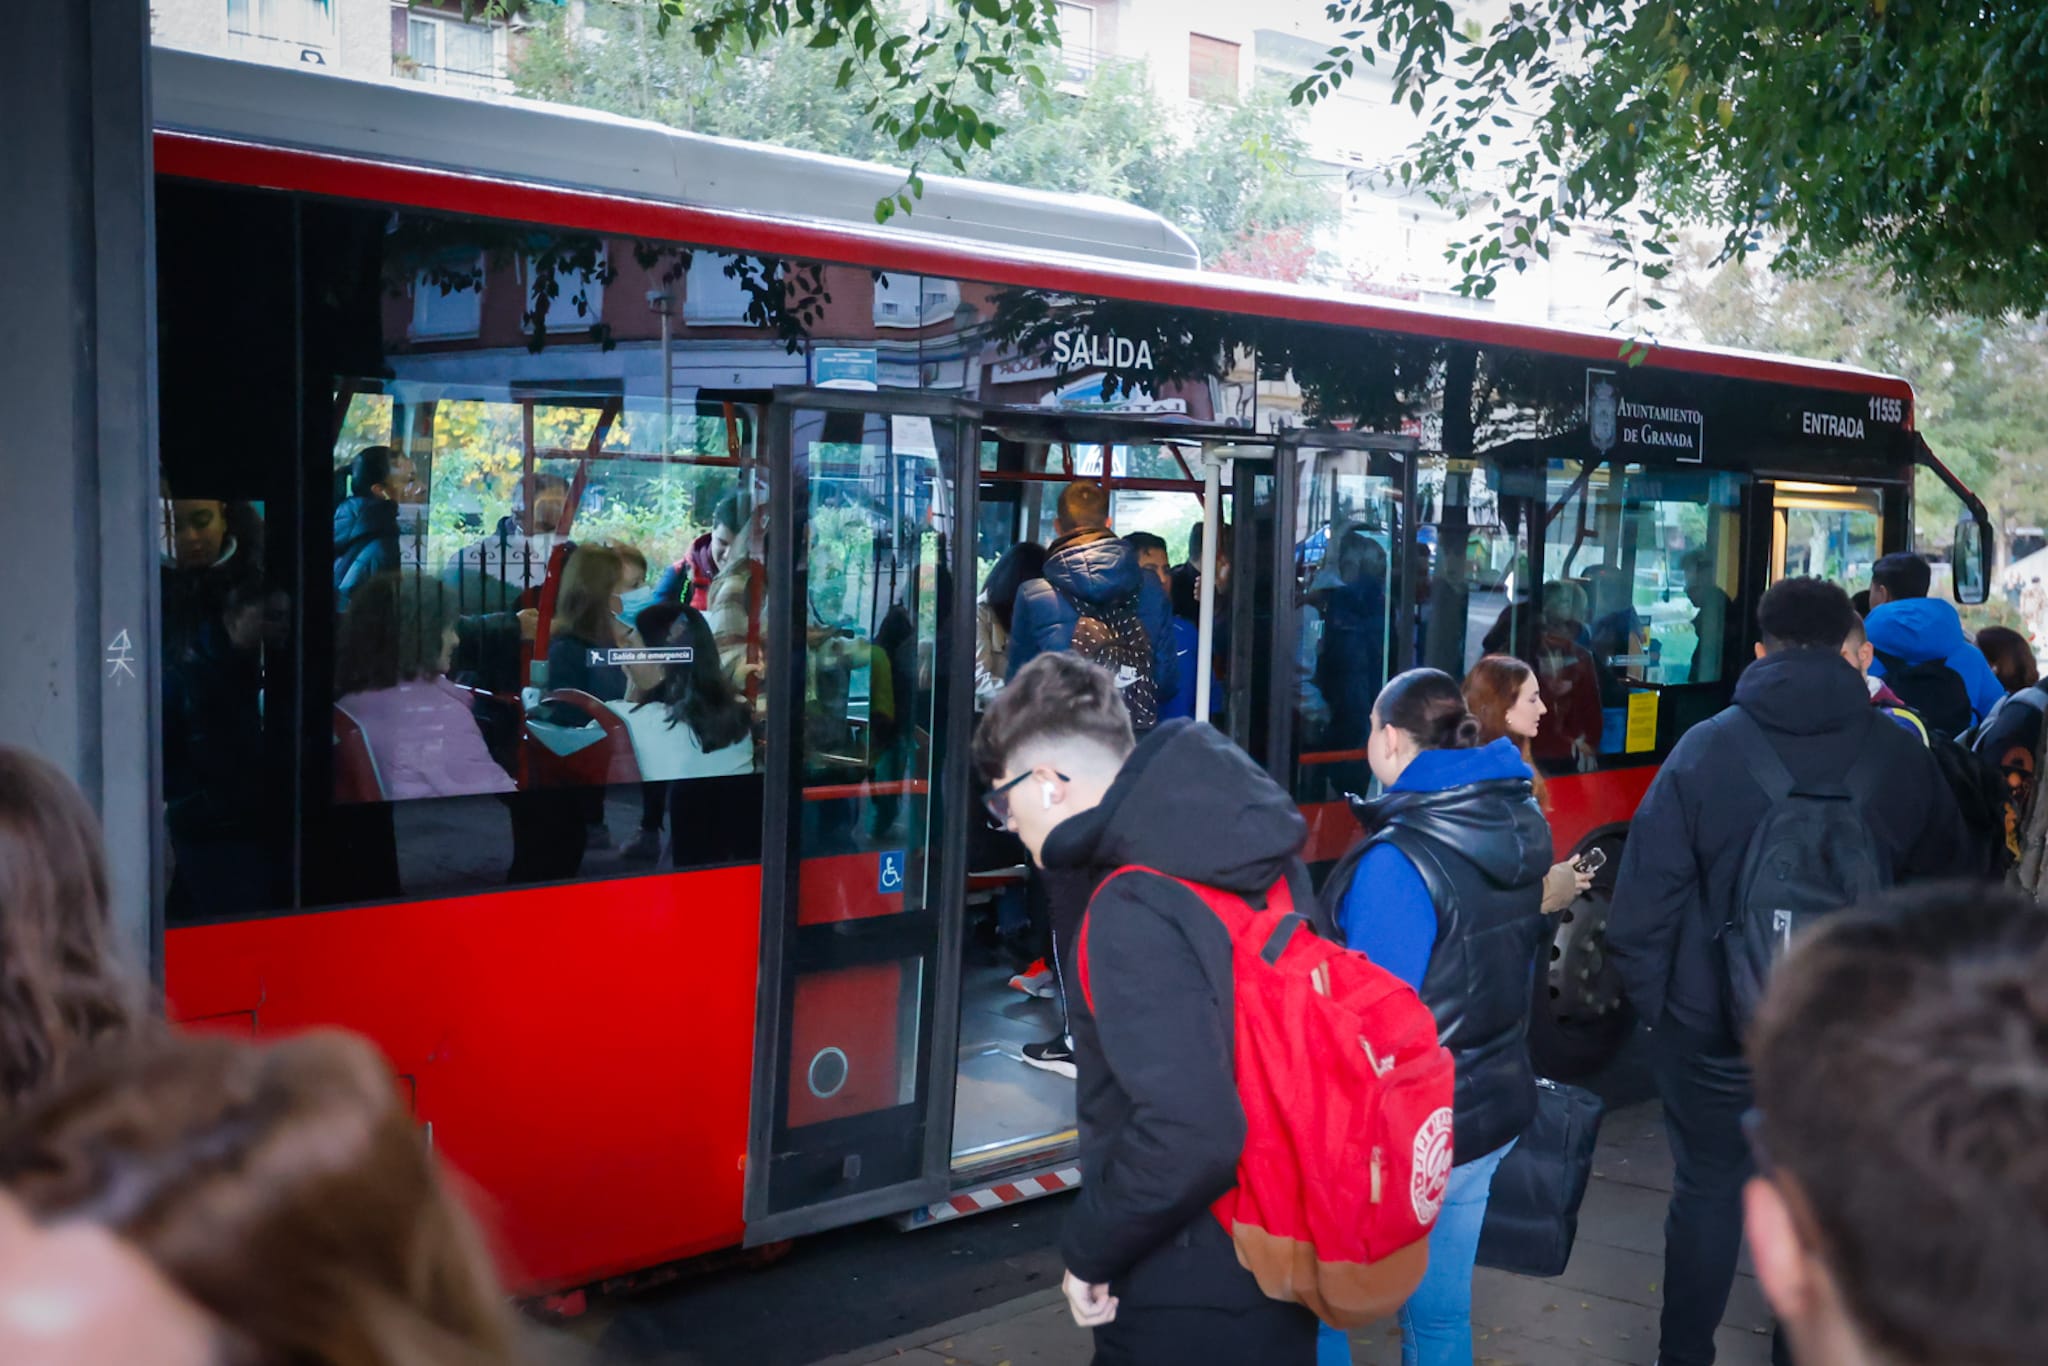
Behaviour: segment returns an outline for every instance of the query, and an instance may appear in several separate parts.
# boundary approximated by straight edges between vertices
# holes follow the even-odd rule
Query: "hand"
[[[516,615],[522,640],[529,644],[537,639],[538,613],[537,609],[529,608],[518,611]]]
[[[1075,1323],[1086,1329],[1105,1325],[1115,1320],[1118,1302],[1110,1293],[1107,1284],[1092,1284],[1081,1280],[1069,1270],[1064,1273],[1062,1287]]]

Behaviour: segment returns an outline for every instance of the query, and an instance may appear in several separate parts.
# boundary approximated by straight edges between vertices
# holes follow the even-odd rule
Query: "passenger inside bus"
[[[708,625],[699,611],[674,603],[656,603],[641,612],[637,627],[648,646],[689,646],[694,653],[688,662],[625,664],[628,685],[626,698],[607,705],[625,720],[641,777],[665,796],[668,781],[746,773],[754,768],[751,717],[721,668]]]
[[[1547,710],[1532,748],[1540,760],[1573,763],[1583,772],[1595,768],[1603,724],[1599,676],[1592,654],[1581,641],[1585,634],[1586,598],[1583,589],[1571,580],[1553,580],[1543,586],[1541,628],[1536,644],[1537,671]]]
[[[491,754],[474,715],[475,694],[446,678],[457,640],[455,598],[437,579],[394,573],[379,576],[358,587],[342,620],[338,645],[337,707],[358,729],[375,764],[378,789],[387,801],[512,791],[518,785]]]

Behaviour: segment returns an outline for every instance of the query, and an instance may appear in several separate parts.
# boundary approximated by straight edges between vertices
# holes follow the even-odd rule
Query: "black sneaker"
[[[1067,1036],[1061,1035],[1044,1042],[1024,1045],[1021,1050],[1022,1059],[1026,1064],[1073,1079],[1078,1078],[1071,1041]]]

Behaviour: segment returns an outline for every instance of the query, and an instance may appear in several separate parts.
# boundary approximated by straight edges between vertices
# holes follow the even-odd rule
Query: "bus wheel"
[[[1581,1080],[1602,1071],[1618,1055],[1633,1026],[1633,1015],[1624,998],[1618,971],[1606,951],[1605,932],[1619,847],[1618,839],[1609,850],[1609,863],[1592,887],[1554,920],[1544,950],[1543,971],[1536,975],[1530,1029],[1531,1055],[1537,1074],[1559,1080]]]

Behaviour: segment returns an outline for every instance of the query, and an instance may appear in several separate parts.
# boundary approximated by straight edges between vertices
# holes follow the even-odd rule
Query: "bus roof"
[[[1625,337],[1619,332],[1512,321],[1406,301],[1202,272],[1193,240],[1154,213],[1098,197],[1063,195],[931,175],[915,211],[877,227],[872,205],[902,181],[898,170],[839,158],[696,135],[620,116],[523,100],[452,95],[409,81],[364,81],[157,48],[152,75],[159,169],[167,174],[496,217],[962,279],[1544,351],[1615,364]],[[1654,367],[1907,399],[1910,427],[1912,386],[1901,378],[1845,365],[1705,345],[1656,342],[1641,362]]]
[[[873,226],[875,203],[902,188],[903,170],[839,157],[702,135],[607,113],[513,98],[450,94],[406,79],[376,81],[334,76],[160,48],[152,56],[153,103],[156,127],[447,169],[781,219],[838,221]],[[1159,215],[1102,196],[1052,193],[929,174],[922,199],[894,225],[903,232],[1016,248],[1100,257],[1153,266],[1197,268],[1200,254],[1192,239]]]

